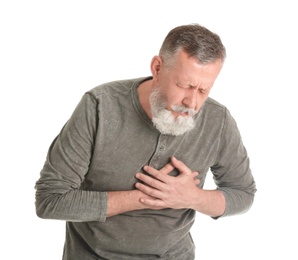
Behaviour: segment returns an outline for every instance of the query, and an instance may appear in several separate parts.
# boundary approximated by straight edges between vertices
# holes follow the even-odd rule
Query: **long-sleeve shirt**
[[[180,136],[164,135],[157,130],[141,105],[138,97],[137,88],[140,83],[151,78],[139,78],[111,82],[100,85],[85,93],[73,113],[51,145],[39,179],[36,183],[36,209],[38,216],[44,218],[66,220],[66,237],[63,260],[116,259],[194,259],[194,246],[189,232],[195,218],[195,210],[189,209],[135,210],[107,218],[107,192],[116,191],[133,190],[136,182],[135,174],[143,171],[143,165],[150,165],[158,170],[169,162],[171,155],[182,161],[193,171],[198,171],[200,180],[199,187],[203,188],[204,182],[207,172],[211,171],[217,188],[223,192],[226,202],[225,212],[221,217],[245,212],[251,207],[256,189],[254,179],[251,173],[248,156],[235,121],[226,107],[209,97],[195,117],[196,125],[194,129]],[[180,174],[174,170],[171,175]]]

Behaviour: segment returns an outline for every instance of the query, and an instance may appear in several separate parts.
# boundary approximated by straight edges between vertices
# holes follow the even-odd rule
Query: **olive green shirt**
[[[89,91],[84,95],[66,124],[50,146],[46,160],[39,179],[36,183],[36,212],[40,218],[67,220],[63,260],[115,259],[170,259],[181,260],[194,259],[194,245],[190,235],[190,229],[195,219],[195,211],[190,209],[137,210],[106,218],[107,206],[107,191],[133,190],[136,182],[135,174],[142,171],[143,166],[147,164],[159,169],[169,162],[171,155],[182,161],[193,171],[198,171],[201,181],[198,187],[203,187],[206,175],[209,170],[213,173],[215,183],[225,196],[226,204],[225,216],[243,213],[252,205],[256,188],[249,164],[249,159],[236,124],[226,107],[225,107],[209,97],[195,118],[196,128],[180,136],[163,135],[155,128],[139,102],[137,88],[141,82],[151,78],[140,78],[111,82],[101,85]],[[174,170],[171,175],[180,174]]]

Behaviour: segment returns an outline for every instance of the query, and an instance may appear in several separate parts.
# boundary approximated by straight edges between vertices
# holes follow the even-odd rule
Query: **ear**
[[[151,67],[151,71],[153,79],[157,79],[156,78],[158,75],[160,71],[162,64],[162,59],[158,56],[154,56],[152,59],[150,69]]]

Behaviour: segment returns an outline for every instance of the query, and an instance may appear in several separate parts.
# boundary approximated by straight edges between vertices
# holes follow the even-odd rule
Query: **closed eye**
[[[206,89],[200,88],[198,89],[200,93],[205,94],[209,93],[208,92]]]

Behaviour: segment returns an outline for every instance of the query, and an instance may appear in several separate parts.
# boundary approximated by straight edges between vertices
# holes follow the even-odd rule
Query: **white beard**
[[[168,135],[172,135],[176,136],[181,135],[190,130],[194,128],[195,124],[193,116],[197,113],[194,109],[191,109],[184,106],[172,106],[173,111],[180,112],[186,112],[190,115],[186,116],[181,116],[181,115],[176,118],[173,116],[172,112],[166,109],[167,103],[162,93],[158,88],[154,88],[149,98],[151,107],[152,121],[155,127],[163,134]]]

